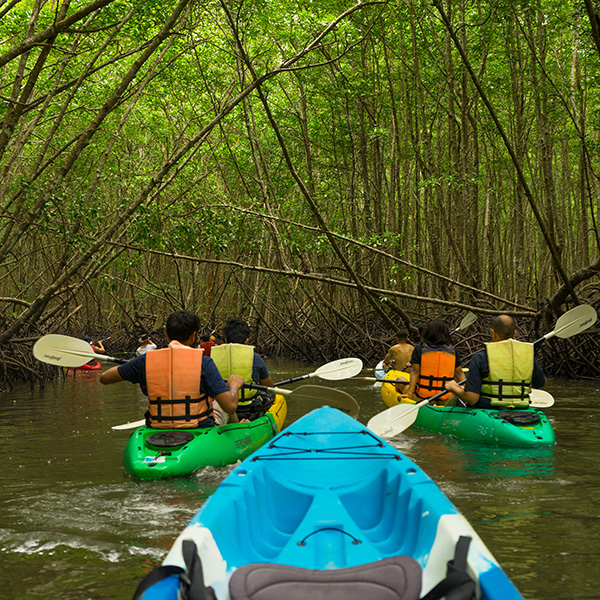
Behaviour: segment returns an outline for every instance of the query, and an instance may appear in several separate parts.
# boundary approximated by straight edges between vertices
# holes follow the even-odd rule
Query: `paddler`
[[[95,344],[90,336],[85,336],[83,339],[89,344],[93,352],[97,354],[106,354],[106,351],[103,345],[102,340],[98,340]],[[96,360],[92,360],[85,364],[89,366],[95,366],[99,364]]]
[[[464,389],[454,381],[449,381],[445,387],[468,405],[480,408],[521,408],[529,406],[529,394],[532,388],[541,389],[547,381],[542,369],[534,355],[534,347],[532,343],[520,342],[515,339],[516,331],[514,319],[508,315],[497,315],[492,321],[492,342],[486,343],[486,348],[472,356]]]
[[[139,356],[125,364],[111,368],[101,374],[100,383],[107,384],[128,381],[140,385],[142,392],[148,396],[149,406],[146,416],[146,425],[159,429],[186,428],[201,428],[215,426],[213,406],[219,406],[226,414],[231,415],[230,421],[237,422],[235,414],[238,402],[238,393],[244,382],[244,378],[236,374],[231,374],[226,383],[211,358],[203,356],[203,351],[194,347],[200,324],[199,316],[189,311],[176,311],[169,316],[166,323],[166,335],[169,342],[168,348],[152,351]]]
[[[406,328],[402,327],[397,330],[396,337],[397,343],[389,349],[383,361],[383,368],[387,370],[393,368],[399,371],[403,371],[411,367],[410,360],[415,347],[407,342],[408,332]]]
[[[224,379],[233,374],[242,375],[245,381],[256,383],[265,386],[273,387],[274,382],[262,357],[254,351],[254,346],[249,345],[250,328],[244,320],[232,319],[221,329],[226,343],[212,347],[211,356]],[[273,400],[271,395],[244,388],[239,391],[237,414],[240,419],[253,420],[265,414]],[[217,424],[224,424],[226,417],[216,406],[215,411],[215,417]]]
[[[409,398],[416,401],[432,397],[443,391],[447,382],[464,380],[465,376],[460,364],[460,359],[456,350],[451,343],[450,332],[447,325],[442,321],[438,319],[428,322],[423,331],[423,339],[415,348],[411,357],[411,366],[410,381],[405,393],[401,394],[401,398]],[[445,405],[452,396],[448,393],[437,399],[437,405]]]

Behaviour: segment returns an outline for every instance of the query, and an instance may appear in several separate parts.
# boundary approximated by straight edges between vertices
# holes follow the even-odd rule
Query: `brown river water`
[[[111,426],[142,418],[146,401],[137,388],[129,384],[100,386],[97,373],[89,372],[48,383],[43,391],[24,386],[0,395],[0,600],[48,599],[75,600],[100,599],[128,600],[147,571],[159,564],[180,531],[232,468],[206,469],[186,478],[144,482],[132,480],[122,471],[121,462],[129,431],[111,431]],[[599,382],[574,382],[550,380],[546,388],[556,399],[555,405],[546,411],[556,431],[556,447],[530,450],[491,447],[409,429],[393,442],[401,451],[419,464],[465,515],[527,600],[600,599],[600,466],[597,454],[600,445]],[[334,384],[355,397],[362,407],[359,418],[363,423],[385,407],[372,383],[350,380]],[[266,360],[275,380],[315,371],[316,365]],[[289,400],[288,424],[306,412],[299,401]],[[313,378],[311,384],[333,385]]]

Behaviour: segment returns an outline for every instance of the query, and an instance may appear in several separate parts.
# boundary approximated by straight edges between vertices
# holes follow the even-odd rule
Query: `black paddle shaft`
[[[292,378],[291,378],[275,383],[273,387],[277,387],[304,380],[305,379],[310,378],[310,375],[302,375],[304,376],[300,376]]]

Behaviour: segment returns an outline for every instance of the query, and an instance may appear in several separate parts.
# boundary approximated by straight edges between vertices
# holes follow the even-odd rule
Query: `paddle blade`
[[[584,331],[591,327],[597,320],[597,312],[591,305],[580,305],[570,310],[559,318],[552,333],[560,338],[568,338]]]
[[[357,358],[344,358],[329,363],[318,368],[313,374],[325,380],[341,380],[353,377],[362,371],[363,367],[363,361]]]
[[[90,346],[86,341],[68,336],[57,334],[49,334],[41,338],[34,344],[33,353],[35,358],[45,363],[65,367],[78,367],[83,365],[92,360],[101,358],[94,353]]]
[[[429,400],[425,400],[417,404],[399,404],[379,413],[369,420],[367,427],[377,435],[383,438],[391,438],[409,428],[416,420],[420,408],[429,402]]]
[[[469,311],[462,320],[456,329],[451,332],[452,334],[467,328],[477,320],[477,316],[473,313]]]
[[[554,405],[555,401],[553,396],[549,393],[543,390],[539,389],[532,389],[532,390],[529,396],[530,398],[530,406],[534,408],[548,408]]]
[[[358,416],[360,407],[354,397],[347,393],[338,389],[321,386],[311,385],[304,385],[292,390],[291,397],[295,400],[301,401],[308,411],[325,406],[335,408],[345,413],[354,418]]]
[[[140,420],[123,424],[110,427],[112,428],[110,429],[117,430],[121,430],[136,429],[141,426],[145,425],[145,419]]]

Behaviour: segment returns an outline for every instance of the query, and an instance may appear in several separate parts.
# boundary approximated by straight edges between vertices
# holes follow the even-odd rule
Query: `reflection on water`
[[[513,479],[521,477],[550,478],[554,476],[554,447],[531,448],[533,449],[499,447],[458,440],[444,436],[434,436],[430,434],[427,440],[427,451],[431,460],[435,462],[443,462],[447,467],[449,476],[464,477],[474,473],[483,475],[486,479]]]
[[[128,478],[120,466],[129,431],[112,431],[111,426],[140,419],[145,409],[145,399],[136,387],[128,384],[104,387],[98,383],[98,373],[90,372],[50,383],[42,393],[26,386],[0,396],[0,441],[2,445],[0,545],[0,597],[13,600],[55,598],[79,600],[83,598],[129,599],[142,576],[162,559],[180,531],[233,467],[206,469],[186,478],[143,482]],[[467,517],[526,598],[596,598],[599,579],[596,567],[600,552],[600,529],[597,524],[599,477],[596,450],[600,442],[600,428],[595,407],[600,388],[599,384],[555,382],[548,388],[558,401],[548,413],[557,433],[557,447],[532,449],[500,448],[461,441],[427,432],[409,430],[395,439],[393,444],[420,465]],[[377,389],[362,381],[325,382],[314,378],[309,383],[339,388],[353,395],[361,405],[360,421],[364,423],[384,408]],[[314,371],[314,365],[270,361],[269,366],[277,380]],[[292,398],[289,402],[288,423],[305,414],[306,407]]]

